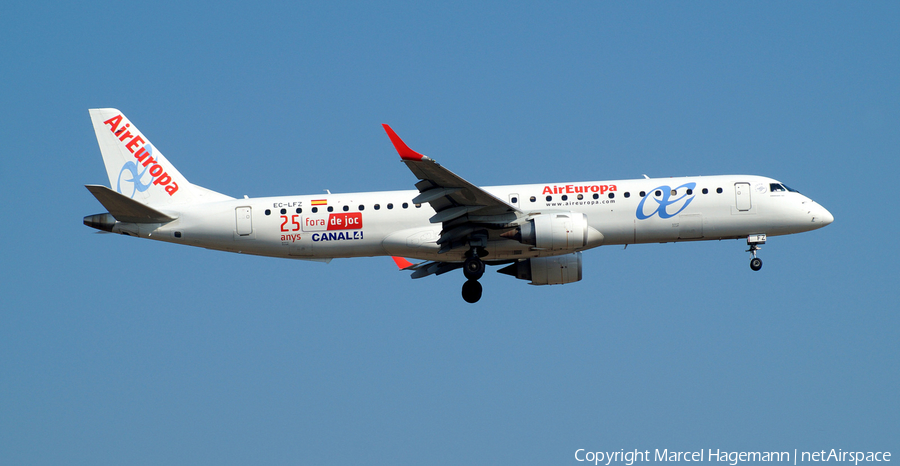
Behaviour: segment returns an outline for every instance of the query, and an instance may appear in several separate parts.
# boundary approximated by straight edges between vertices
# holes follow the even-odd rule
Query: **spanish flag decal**
[[[319,199],[321,200],[312,200],[311,203],[312,206],[322,206],[327,205],[327,200],[323,199]]]

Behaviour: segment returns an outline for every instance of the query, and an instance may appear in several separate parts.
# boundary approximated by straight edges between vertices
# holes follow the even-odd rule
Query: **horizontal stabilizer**
[[[85,186],[108,211],[116,220],[126,223],[167,223],[176,219],[167,215],[142,203],[110,189],[104,186],[96,185],[87,185]]]

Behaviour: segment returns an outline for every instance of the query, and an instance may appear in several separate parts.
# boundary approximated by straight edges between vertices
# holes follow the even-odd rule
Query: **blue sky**
[[[0,464],[576,464],[574,450],[851,450],[900,452],[900,351],[895,189],[900,151],[900,14],[897,2],[677,3],[668,2],[303,4],[223,2],[78,3],[12,1],[0,6],[0,102],[7,112],[0,127],[5,251],[0,276]],[[104,211],[82,185],[107,182],[87,108],[119,107],[192,182],[236,197],[404,189],[416,181],[400,162],[379,124],[390,123],[411,147],[480,185],[743,173],[776,177],[826,206],[837,220],[823,230],[770,240],[761,253],[766,267],[753,274],[740,241],[604,247],[585,253],[583,281],[563,286],[537,287],[488,271],[483,301],[472,307],[459,299],[460,273],[412,281],[387,258],[337,260],[328,265],[236,255],[96,233],[80,224],[83,216]]]

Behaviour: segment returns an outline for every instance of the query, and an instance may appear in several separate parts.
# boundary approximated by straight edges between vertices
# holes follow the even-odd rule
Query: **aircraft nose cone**
[[[820,205],[818,211],[815,215],[815,221],[822,224],[824,226],[831,224],[834,220],[833,216],[828,210],[821,206]]]

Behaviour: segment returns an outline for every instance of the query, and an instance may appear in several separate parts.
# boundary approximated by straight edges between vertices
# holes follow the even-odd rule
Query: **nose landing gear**
[[[751,259],[750,264],[750,268],[754,271],[758,271],[762,268],[762,263],[761,259],[755,257]]]
[[[746,252],[751,252],[750,268],[754,271],[759,271],[762,267],[762,260],[757,257],[757,252],[762,248],[758,245],[765,244],[766,240],[766,235],[762,234],[752,235],[748,236],[747,242],[750,248]]]

